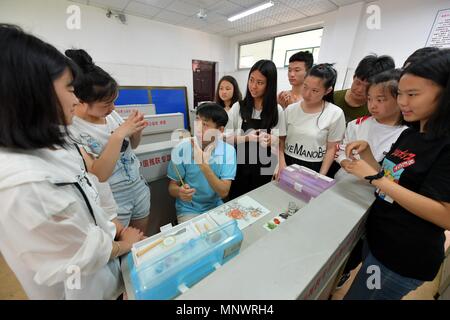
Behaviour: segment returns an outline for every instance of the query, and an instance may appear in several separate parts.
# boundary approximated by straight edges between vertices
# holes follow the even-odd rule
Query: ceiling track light
[[[235,15],[228,18],[228,21],[232,22],[243,18],[255,13],[256,13],[269,8],[273,6],[274,5],[273,1],[269,1],[269,2],[264,3],[252,8]]]

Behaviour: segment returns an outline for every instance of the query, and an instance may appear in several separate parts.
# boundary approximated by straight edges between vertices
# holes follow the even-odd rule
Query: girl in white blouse
[[[275,64],[269,60],[259,60],[251,69],[249,75],[246,95],[242,103],[235,103],[229,113],[229,121],[227,125],[227,140],[237,146],[237,173],[230,190],[230,198],[232,199],[270,182],[277,166],[279,150],[278,137],[286,135],[285,121],[282,107],[277,104],[277,70]]]
[[[113,221],[115,217],[110,211],[105,212],[101,199],[103,190],[98,191],[95,185],[97,181],[87,175],[78,146],[68,143],[66,126],[71,123],[75,104],[79,102],[74,94],[73,83],[74,67],[71,61],[51,46],[13,26],[0,24],[0,50],[2,54],[0,61],[0,129],[0,198],[2,202],[0,209],[0,251],[30,299],[117,299],[124,291],[118,257],[130,251],[132,244],[142,239],[143,235],[137,229],[129,228],[119,230]]]

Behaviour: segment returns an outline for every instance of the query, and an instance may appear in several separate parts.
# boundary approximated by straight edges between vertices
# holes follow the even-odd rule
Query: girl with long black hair
[[[283,110],[277,103],[277,70],[275,64],[269,60],[260,60],[254,64],[249,73],[246,95],[242,103],[235,103],[230,111],[227,129],[231,129],[233,133],[228,136],[228,140],[236,144],[238,165],[236,177],[231,187],[230,195],[232,199],[261,186],[271,180],[277,165],[279,150],[278,137],[286,135],[285,122]]]

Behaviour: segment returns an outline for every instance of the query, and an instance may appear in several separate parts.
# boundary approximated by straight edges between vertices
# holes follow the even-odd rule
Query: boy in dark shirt
[[[395,67],[395,62],[390,56],[384,55],[378,57],[377,55],[368,55],[360,61],[355,71],[352,84],[350,89],[343,90],[334,92],[334,104],[342,108],[344,112],[347,123],[363,116],[369,115],[367,107],[367,97],[368,79],[373,76],[384,71],[396,68]]]

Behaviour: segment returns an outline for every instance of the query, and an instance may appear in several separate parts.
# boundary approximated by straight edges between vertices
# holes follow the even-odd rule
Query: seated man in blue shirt
[[[178,222],[182,223],[195,217],[222,204],[222,199],[228,195],[232,181],[236,174],[236,153],[234,147],[224,142],[222,135],[228,120],[228,115],[222,107],[215,103],[204,103],[198,107],[194,127],[195,137],[180,143],[173,149],[170,163],[168,167],[168,175],[170,179],[169,190],[170,195],[176,198],[176,206]]]

